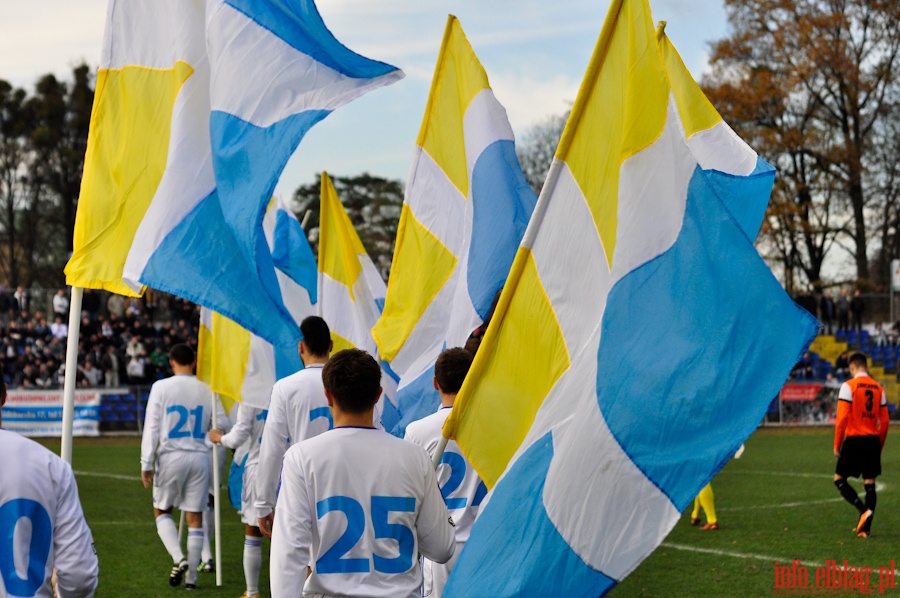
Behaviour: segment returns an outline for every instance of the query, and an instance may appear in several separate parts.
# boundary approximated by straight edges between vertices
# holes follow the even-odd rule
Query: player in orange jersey
[[[889,422],[887,404],[883,389],[867,372],[867,356],[858,352],[850,355],[849,368],[852,378],[841,385],[839,393],[834,445],[834,453],[838,458],[833,481],[843,497],[859,511],[860,515],[856,529],[858,537],[869,537],[876,504],[875,478],[881,473],[881,453],[887,434]],[[859,477],[863,477],[866,494],[864,504],[857,493],[847,482],[846,477]]]

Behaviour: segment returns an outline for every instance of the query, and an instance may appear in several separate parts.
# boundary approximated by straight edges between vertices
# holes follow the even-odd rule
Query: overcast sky
[[[507,109],[515,134],[520,137],[532,126],[548,116],[565,112],[576,93],[608,9],[609,0],[565,0],[558,2],[530,0],[319,0],[317,4],[326,24],[340,41],[362,55],[389,63],[404,70],[407,78],[386,88],[378,89],[335,111],[309,132],[288,164],[277,190],[287,198],[298,185],[310,183],[322,169],[336,175],[370,174],[406,180],[448,12],[456,15],[486,70],[496,97]],[[84,60],[95,69],[99,60],[107,0],[0,0],[0,78],[29,89],[40,75],[50,72],[67,79],[71,66]],[[710,42],[727,34],[723,0],[651,0],[654,20],[667,20],[667,32],[694,76],[699,77],[706,68]]]

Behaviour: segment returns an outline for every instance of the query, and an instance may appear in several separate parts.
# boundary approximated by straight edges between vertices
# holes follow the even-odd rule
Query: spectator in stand
[[[36,386],[36,382],[37,374],[31,364],[26,364],[21,371],[17,372],[13,382],[14,386],[25,387],[27,388]]]
[[[52,299],[52,305],[54,314],[65,319],[68,318],[69,310],[69,299],[66,293],[65,289],[59,289]]]
[[[101,298],[98,291],[91,289],[84,289],[82,300],[82,311],[85,312],[92,321],[96,321],[100,313],[101,305]]]
[[[849,370],[849,351],[843,351],[838,357],[835,362],[834,369],[834,377],[840,380],[848,379],[850,373]]]
[[[146,383],[144,359],[139,355],[135,355],[130,358],[126,367],[126,371],[130,385],[141,385]]]
[[[8,324],[14,305],[14,300],[9,294],[3,286],[0,286],[0,321],[4,325]]]
[[[809,352],[805,352],[801,360],[796,363],[791,373],[791,377],[797,380],[810,380],[814,378],[813,369],[813,365],[811,355]]]
[[[821,297],[819,307],[820,317],[825,334],[831,335],[833,332],[833,326],[835,315],[835,303],[830,292],[826,291]]]
[[[140,336],[136,334],[129,340],[125,350],[126,357],[130,359],[140,356],[145,353],[145,348],[141,341]]]
[[[871,340],[878,346],[883,347],[889,345],[888,336],[881,322],[875,322],[874,329],[871,335]]]
[[[42,363],[39,367],[35,381],[35,385],[40,388],[48,389],[56,387],[55,381],[55,377],[48,367],[47,363]]]
[[[121,319],[125,314],[125,299],[122,295],[112,294],[107,301],[107,309],[110,315],[111,316],[115,316],[116,319]]]
[[[103,319],[101,322],[101,335],[107,338],[112,338],[114,331],[110,322],[108,319]]]
[[[119,376],[121,359],[117,353],[115,346],[111,344],[108,346],[107,351],[102,360],[101,365],[104,371],[105,381],[106,388],[114,388],[119,386]]]
[[[859,289],[855,289],[854,295],[849,304],[849,309],[852,315],[852,325],[856,330],[857,332],[861,332],[862,328],[862,320],[865,309],[865,304]]]
[[[21,313],[23,312],[28,313],[30,310],[30,294],[23,286],[19,285],[13,296],[15,300],[17,312]]]
[[[82,369],[82,372],[86,385],[92,387],[100,386],[100,381],[103,374],[100,370],[94,367],[91,361],[86,361]]]
[[[50,331],[54,338],[64,339],[68,337],[68,325],[62,321],[62,317],[56,316],[54,323],[50,325]]]
[[[846,289],[842,289],[838,298],[835,303],[836,307],[838,322],[837,327],[838,333],[843,332],[845,335],[849,328],[849,319],[850,303],[847,297],[847,293]]]

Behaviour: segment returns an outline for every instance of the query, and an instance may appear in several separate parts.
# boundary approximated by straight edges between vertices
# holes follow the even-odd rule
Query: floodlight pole
[[[78,345],[80,329],[80,317],[82,304],[83,288],[73,286],[71,291],[65,370],[63,397],[61,444],[61,458],[71,466],[72,462],[73,426],[74,420],[74,395],[76,384]]]

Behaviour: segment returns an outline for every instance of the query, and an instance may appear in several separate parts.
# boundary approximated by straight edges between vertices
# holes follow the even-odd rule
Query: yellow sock
[[[705,486],[700,492],[697,498],[706,515],[707,523],[711,524],[717,522],[717,518],[715,510],[714,499],[714,494],[710,483]]]
[[[693,510],[691,514],[691,519],[693,520],[699,518],[701,506],[700,504],[699,497],[695,497],[694,503]]]

